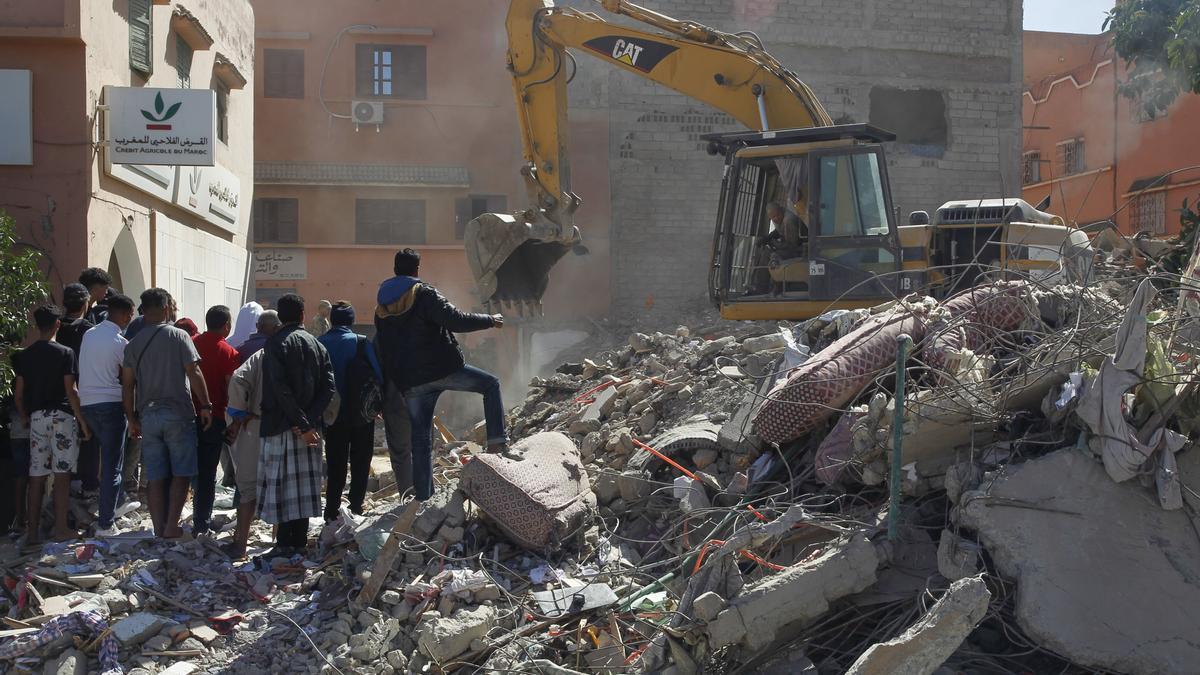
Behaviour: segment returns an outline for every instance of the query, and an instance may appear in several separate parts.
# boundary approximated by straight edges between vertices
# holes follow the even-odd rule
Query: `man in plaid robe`
[[[334,372],[331,361],[324,347],[303,328],[304,299],[295,294],[287,294],[278,299],[276,309],[283,326],[267,342],[264,348],[263,367],[262,412],[260,423],[261,448],[258,467],[257,516],[264,521],[277,525],[275,555],[290,555],[305,550],[308,542],[308,519],[322,515],[323,462],[320,431],[323,414],[335,392]]]

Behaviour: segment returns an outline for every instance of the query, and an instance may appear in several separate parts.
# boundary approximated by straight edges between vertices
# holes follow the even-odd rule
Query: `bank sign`
[[[215,91],[208,89],[177,89],[105,86],[104,96],[107,113],[105,117],[105,138],[111,163],[116,164],[213,166],[215,162],[214,144],[216,140],[216,108]]]

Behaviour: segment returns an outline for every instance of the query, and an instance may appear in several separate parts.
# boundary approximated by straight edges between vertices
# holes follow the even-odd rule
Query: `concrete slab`
[[[709,647],[715,650],[730,644],[741,644],[754,652],[772,645],[778,631],[793,623],[810,621],[826,613],[833,600],[861,591],[875,582],[879,560],[875,547],[865,536],[857,534],[830,548],[822,555],[810,561],[792,566],[745,589],[708,626]]]
[[[953,583],[947,591],[920,620],[898,637],[887,642],[873,645],[864,652],[847,671],[847,675],[932,675],[958,648],[987,612],[991,595],[981,577],[969,577]]]
[[[1196,638],[1200,612],[1200,540],[1185,511],[1162,511],[1153,493],[1133,482],[1115,484],[1100,464],[1077,450],[1067,449],[1004,470],[974,491],[966,492],[956,515],[961,525],[974,529],[1003,575],[1018,582],[1016,616],[1020,625],[1035,639],[1078,664],[1140,675],[1194,671],[1200,660],[1200,639]],[[1178,456],[1184,484],[1200,489],[1195,449]]]

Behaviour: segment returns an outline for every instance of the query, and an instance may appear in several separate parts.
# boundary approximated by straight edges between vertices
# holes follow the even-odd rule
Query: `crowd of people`
[[[321,301],[306,325],[306,300],[295,294],[282,295],[271,310],[249,301],[234,315],[229,307],[216,305],[204,312],[202,333],[164,288],[149,288],[135,301],[117,291],[107,271],[90,267],[62,290],[62,304],[45,303],[32,311],[31,343],[11,355],[15,381],[6,419],[14,489],[10,533],[32,547],[48,537],[63,542],[84,534],[102,538],[120,535],[119,519],[146,506],[157,538],[217,536],[212,522],[219,468],[226,485],[233,487],[237,519],[223,548],[235,560],[246,556],[255,519],[274,525],[273,555],[302,555],[309,543],[311,517],[335,522],[344,503],[353,514],[363,512],[378,419],[383,419],[389,456],[401,498],[428,499],[433,493],[432,432],[434,410],[442,391],[468,391],[483,395],[489,452],[503,452],[507,442],[499,379],[466,363],[454,334],[503,327],[503,316],[462,312],[420,277],[420,253],[406,248],[395,255],[394,276],[380,283],[372,339],[355,332],[357,313],[351,303]],[[191,499],[190,531],[185,531],[184,509]],[[42,516],[49,505],[52,521]]]

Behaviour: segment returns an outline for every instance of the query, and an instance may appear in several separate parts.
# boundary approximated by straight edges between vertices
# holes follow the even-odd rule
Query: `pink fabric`
[[[890,311],[868,318],[860,326],[815,355],[791,373],[788,379],[775,385],[755,415],[754,426],[758,435],[766,442],[781,443],[793,440],[814,429],[856,397],[868,383],[896,361],[897,336],[906,333],[917,343],[925,337],[925,315],[915,316],[907,307],[899,306]]]

